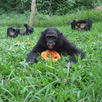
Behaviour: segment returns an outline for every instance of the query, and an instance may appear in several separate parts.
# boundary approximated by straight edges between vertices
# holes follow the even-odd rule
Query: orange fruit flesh
[[[51,55],[53,62],[57,61],[60,57],[60,56],[56,51],[52,50],[53,51],[47,50],[45,52],[44,50],[41,54],[41,55],[46,61]]]

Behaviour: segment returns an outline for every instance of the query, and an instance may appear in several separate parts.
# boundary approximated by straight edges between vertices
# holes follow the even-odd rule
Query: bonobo
[[[30,34],[35,30],[33,28],[28,25],[28,23],[24,23],[24,25],[26,29],[20,29],[20,33],[18,34],[22,35],[26,35],[30,33]]]
[[[15,29],[12,27],[8,27],[7,32],[7,38],[9,36],[13,38],[17,37],[20,31],[20,29],[19,28]]]
[[[85,54],[80,50],[72,43],[67,40],[60,31],[55,28],[49,28],[44,31],[40,33],[42,33],[40,38],[39,39],[37,43],[32,50],[28,55],[26,61],[27,63],[28,61],[31,66],[32,64],[37,62],[38,53],[40,53],[46,50],[54,50],[58,52],[58,53],[62,52],[66,52],[68,55],[72,55],[71,56],[67,62],[66,68],[69,63],[70,68],[71,66],[72,68],[72,62],[75,63],[77,63],[78,59],[79,58],[75,57],[81,55],[81,60]]]
[[[90,29],[92,26],[92,19],[90,18],[86,20],[77,20],[79,21],[74,20],[70,21],[71,27],[72,29],[77,30],[82,30],[86,31],[90,30]],[[76,27],[77,27],[77,28],[76,29]]]

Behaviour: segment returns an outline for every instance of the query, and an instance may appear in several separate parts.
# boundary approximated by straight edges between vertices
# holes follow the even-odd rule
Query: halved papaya
[[[47,51],[43,51],[41,54],[42,58],[44,58],[46,61],[49,57],[50,59],[50,55],[52,58],[53,63],[54,62],[58,60],[60,58],[61,58],[59,54],[57,54],[59,53],[53,50],[49,51],[51,50],[45,50]]]

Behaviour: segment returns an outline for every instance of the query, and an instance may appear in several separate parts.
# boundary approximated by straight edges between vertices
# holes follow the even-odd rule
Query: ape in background
[[[40,53],[46,50],[53,50],[59,52],[57,53],[64,52],[65,52],[69,55],[71,55],[71,57],[67,62],[66,68],[68,65],[68,63],[71,68],[72,66],[72,62],[75,63],[77,63],[78,59],[77,57],[80,55],[81,55],[81,59],[83,58],[85,54],[80,50],[72,43],[67,40],[60,31],[55,28],[49,28],[47,29],[46,30],[42,32],[41,36],[38,41],[34,48],[32,50],[28,55],[26,61],[27,63],[28,61],[29,65],[33,65],[32,64],[37,62],[38,53]]]
[[[7,32],[7,38],[9,36],[13,38],[16,38],[18,35],[20,31],[20,29],[19,28],[15,29],[12,27],[8,27]]]
[[[18,34],[23,35],[28,35],[30,32],[30,35],[33,31],[33,28],[28,25],[28,23],[24,23],[24,25],[26,29],[27,30],[23,29],[20,29],[20,33]]]
[[[90,29],[92,26],[92,19],[90,18],[86,20],[81,20],[75,21],[77,20],[73,20],[69,23],[71,24],[71,28],[75,30],[82,30],[86,31],[90,30]],[[76,27],[77,27],[77,28],[76,29]]]

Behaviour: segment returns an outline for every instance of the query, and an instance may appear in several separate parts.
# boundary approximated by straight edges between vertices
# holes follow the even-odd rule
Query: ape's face
[[[51,31],[47,32],[47,34],[45,36],[46,43],[49,50],[52,50],[56,44],[57,38],[58,38],[57,33],[56,31]]]

